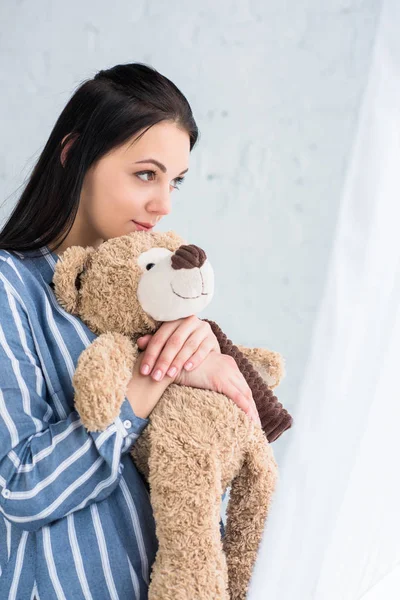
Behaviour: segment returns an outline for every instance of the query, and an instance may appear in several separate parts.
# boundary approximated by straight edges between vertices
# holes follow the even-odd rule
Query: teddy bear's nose
[[[188,245],[183,245],[178,248],[173,255],[171,260],[173,269],[177,270],[182,268],[189,269],[197,267],[199,268],[203,265],[207,258],[207,257],[203,249],[193,244]]]

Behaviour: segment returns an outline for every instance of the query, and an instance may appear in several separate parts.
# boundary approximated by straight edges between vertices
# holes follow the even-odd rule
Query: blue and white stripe
[[[96,337],[80,319],[69,314],[59,305],[50,286],[58,256],[53,254],[32,259],[28,253],[0,251],[0,598],[49,600],[54,598],[67,600],[146,599],[151,567],[157,551],[157,541],[148,488],[129,456],[129,450],[148,423],[148,419],[137,417],[126,397],[119,416],[104,432],[87,432],[74,408],[72,379],[79,355]]]

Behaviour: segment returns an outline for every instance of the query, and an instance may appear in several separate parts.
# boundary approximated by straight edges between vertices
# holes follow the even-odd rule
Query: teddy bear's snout
[[[176,270],[181,269],[185,269],[200,268],[205,262],[207,258],[206,254],[203,249],[193,244],[188,245],[181,245],[175,252],[171,259],[172,268]]]

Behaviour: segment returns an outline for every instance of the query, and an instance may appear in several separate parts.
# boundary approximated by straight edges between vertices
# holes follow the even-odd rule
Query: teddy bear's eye
[[[147,250],[140,254],[137,258],[137,263],[140,268],[148,270],[155,266],[162,260],[168,256],[172,255],[172,252],[165,248],[159,247],[154,247]]]

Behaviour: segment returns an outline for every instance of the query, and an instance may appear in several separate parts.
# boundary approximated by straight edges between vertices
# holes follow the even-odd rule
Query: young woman
[[[171,209],[171,194],[180,186],[189,167],[189,156],[199,134],[187,100],[171,81],[146,64],[123,64],[100,72],[80,86],[62,111],[16,206],[0,234],[0,598],[49,600],[58,599],[146,599],[151,569],[158,548],[148,488],[129,455],[129,451],[148,423],[149,414],[171,381],[220,391],[229,397],[252,418],[260,422],[249,387],[234,362],[222,354],[209,324],[193,316],[163,324],[154,336],[145,336],[139,343],[144,351],[136,363],[119,418],[104,432],[87,432],[74,409],[72,378],[79,355],[96,337],[81,320],[67,313],[58,305],[51,286],[55,265],[65,249],[73,245],[98,247],[103,241],[142,228],[152,229]]]

